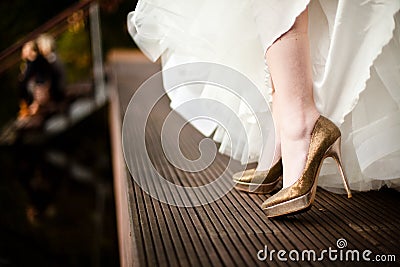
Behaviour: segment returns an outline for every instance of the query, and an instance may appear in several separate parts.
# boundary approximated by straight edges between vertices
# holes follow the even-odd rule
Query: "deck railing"
[[[104,76],[101,40],[101,36],[98,4],[96,0],[85,0],[74,5],[66,9],[42,25],[38,27],[24,37],[0,53],[0,75],[20,61],[20,57],[19,56],[22,46],[27,42],[34,39],[43,33],[51,33],[55,38],[67,30],[70,24],[74,14],[80,12],[81,16],[85,17],[89,16],[90,22],[90,32],[92,48],[93,72],[93,76],[94,78],[96,102],[102,102],[105,100],[104,85]]]
[[[106,102],[107,98],[105,87],[102,48],[101,30],[99,12],[99,5],[97,0],[85,0],[71,6],[60,13],[42,25],[36,28],[19,40],[0,53],[0,75],[4,75],[9,71],[14,72],[17,64],[21,62],[20,54],[23,46],[27,42],[35,39],[40,35],[44,33],[50,34],[56,39],[80,21],[88,19],[90,26],[89,30],[91,49],[91,57],[92,63],[89,70],[91,73],[84,78],[85,82],[75,82],[67,84],[67,95],[73,95],[75,102],[70,105],[68,113],[69,117],[68,122],[75,122],[87,116]],[[82,101],[75,101],[76,97],[88,95],[88,89],[93,96],[93,99]],[[17,81],[17,73],[11,73],[15,78],[15,84]],[[50,117],[47,124],[54,125]],[[63,131],[57,128],[56,132]],[[4,139],[2,133],[0,140]],[[6,128],[13,128],[6,125]],[[69,69],[66,69],[67,74]]]
[[[27,42],[34,39],[43,33],[50,32],[55,36],[57,36],[63,32],[68,28],[69,18],[75,13],[79,11],[83,11],[87,15],[91,6],[97,2],[94,0],[87,0],[78,3],[66,9],[42,25],[38,27],[26,35],[21,39],[4,50],[0,54],[0,74],[1,74],[14,65],[18,63],[20,59],[19,56],[20,51],[23,45]]]

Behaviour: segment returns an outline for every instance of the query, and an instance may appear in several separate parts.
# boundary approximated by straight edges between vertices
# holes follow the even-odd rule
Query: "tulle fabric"
[[[134,40],[143,52],[153,61],[161,57],[163,69],[187,62],[208,61],[226,65],[243,73],[257,86],[264,98],[257,107],[252,107],[259,113],[269,115],[268,105],[271,100],[271,88],[268,69],[264,61],[264,53],[272,43],[292,26],[297,16],[308,6],[309,10],[309,34],[313,67],[314,94],[318,110],[339,126],[342,132],[342,154],[351,189],[362,191],[377,189],[385,185],[396,188],[400,187],[400,32],[400,0],[373,1],[317,0],[313,1],[265,0],[205,0],[201,1],[181,0],[168,1],[158,0],[139,1],[135,10],[128,15],[128,29]],[[226,133],[223,128],[211,121],[197,121],[192,124],[206,136],[213,135],[214,140],[221,142],[220,151],[244,162],[259,161],[259,169],[267,168],[273,155],[273,141],[262,139],[251,113],[244,107],[242,102],[206,86],[201,88],[188,88],[169,94],[172,109],[189,99],[210,98],[223,102],[237,113],[246,129],[246,133]],[[319,185],[331,191],[342,192],[343,187],[333,160],[326,160],[322,169]],[[273,124],[264,125],[273,133]],[[244,146],[250,153],[243,155]],[[168,84],[168,77],[164,77],[164,82]],[[184,112],[182,117],[189,117]]]

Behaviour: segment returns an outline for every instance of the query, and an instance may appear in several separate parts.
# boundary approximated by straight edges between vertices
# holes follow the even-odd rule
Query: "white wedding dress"
[[[271,89],[268,70],[264,62],[265,51],[278,37],[291,28],[297,16],[308,6],[309,10],[309,34],[313,67],[314,96],[318,110],[340,127],[342,134],[342,150],[344,165],[352,190],[366,191],[386,186],[400,189],[400,0],[395,0],[346,0],[210,0],[139,0],[136,9],[128,15],[128,29],[134,40],[143,52],[154,62],[161,57],[163,69],[189,62],[214,62],[228,66],[244,74],[254,83],[265,98],[265,104],[253,108],[259,113],[269,112],[268,105]],[[243,142],[247,137],[241,132],[229,134],[234,143],[226,142],[228,135],[223,128],[212,122],[197,121],[192,124],[206,136],[213,134],[213,139],[221,143],[220,151],[244,162],[259,161],[259,168],[264,169],[262,162],[271,162],[272,153],[265,153],[267,158],[259,160],[261,146],[264,151],[274,151],[273,143],[257,138],[257,128],[241,102],[231,100],[222,93],[216,93],[206,86],[201,90],[188,88],[169,94],[172,109],[190,99],[210,97],[225,103],[242,117],[243,126],[250,140]],[[333,192],[342,192],[343,187],[334,161],[325,160],[318,185]],[[249,154],[243,155],[243,145],[248,149]],[[189,116],[182,111],[183,118]]]

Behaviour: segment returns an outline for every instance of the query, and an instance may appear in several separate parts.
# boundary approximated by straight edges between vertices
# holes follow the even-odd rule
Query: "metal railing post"
[[[92,3],[89,10],[90,24],[91,43],[92,49],[93,71],[95,91],[95,100],[97,105],[102,104],[106,99],[103,62],[102,52],[100,23],[99,12],[99,7],[98,3]]]

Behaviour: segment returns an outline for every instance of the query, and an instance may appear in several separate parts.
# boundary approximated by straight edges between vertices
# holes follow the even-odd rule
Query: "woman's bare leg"
[[[273,164],[275,164],[281,157],[282,156],[281,151],[280,129],[279,125],[279,121],[277,120],[275,111],[277,108],[275,98],[275,89],[273,83],[271,79],[272,91],[272,114],[275,130],[275,151],[273,160]]]
[[[308,28],[308,12],[307,9],[299,15],[291,29],[280,37],[268,50],[266,54],[266,59],[271,75],[275,91],[273,97],[273,118],[275,121],[275,126],[279,128],[278,132],[280,136],[282,159],[283,161],[283,186],[287,187],[293,184],[300,176],[304,168],[307,156],[312,131],[315,123],[319,116],[318,112],[315,105],[313,95],[311,62],[309,49]]]

